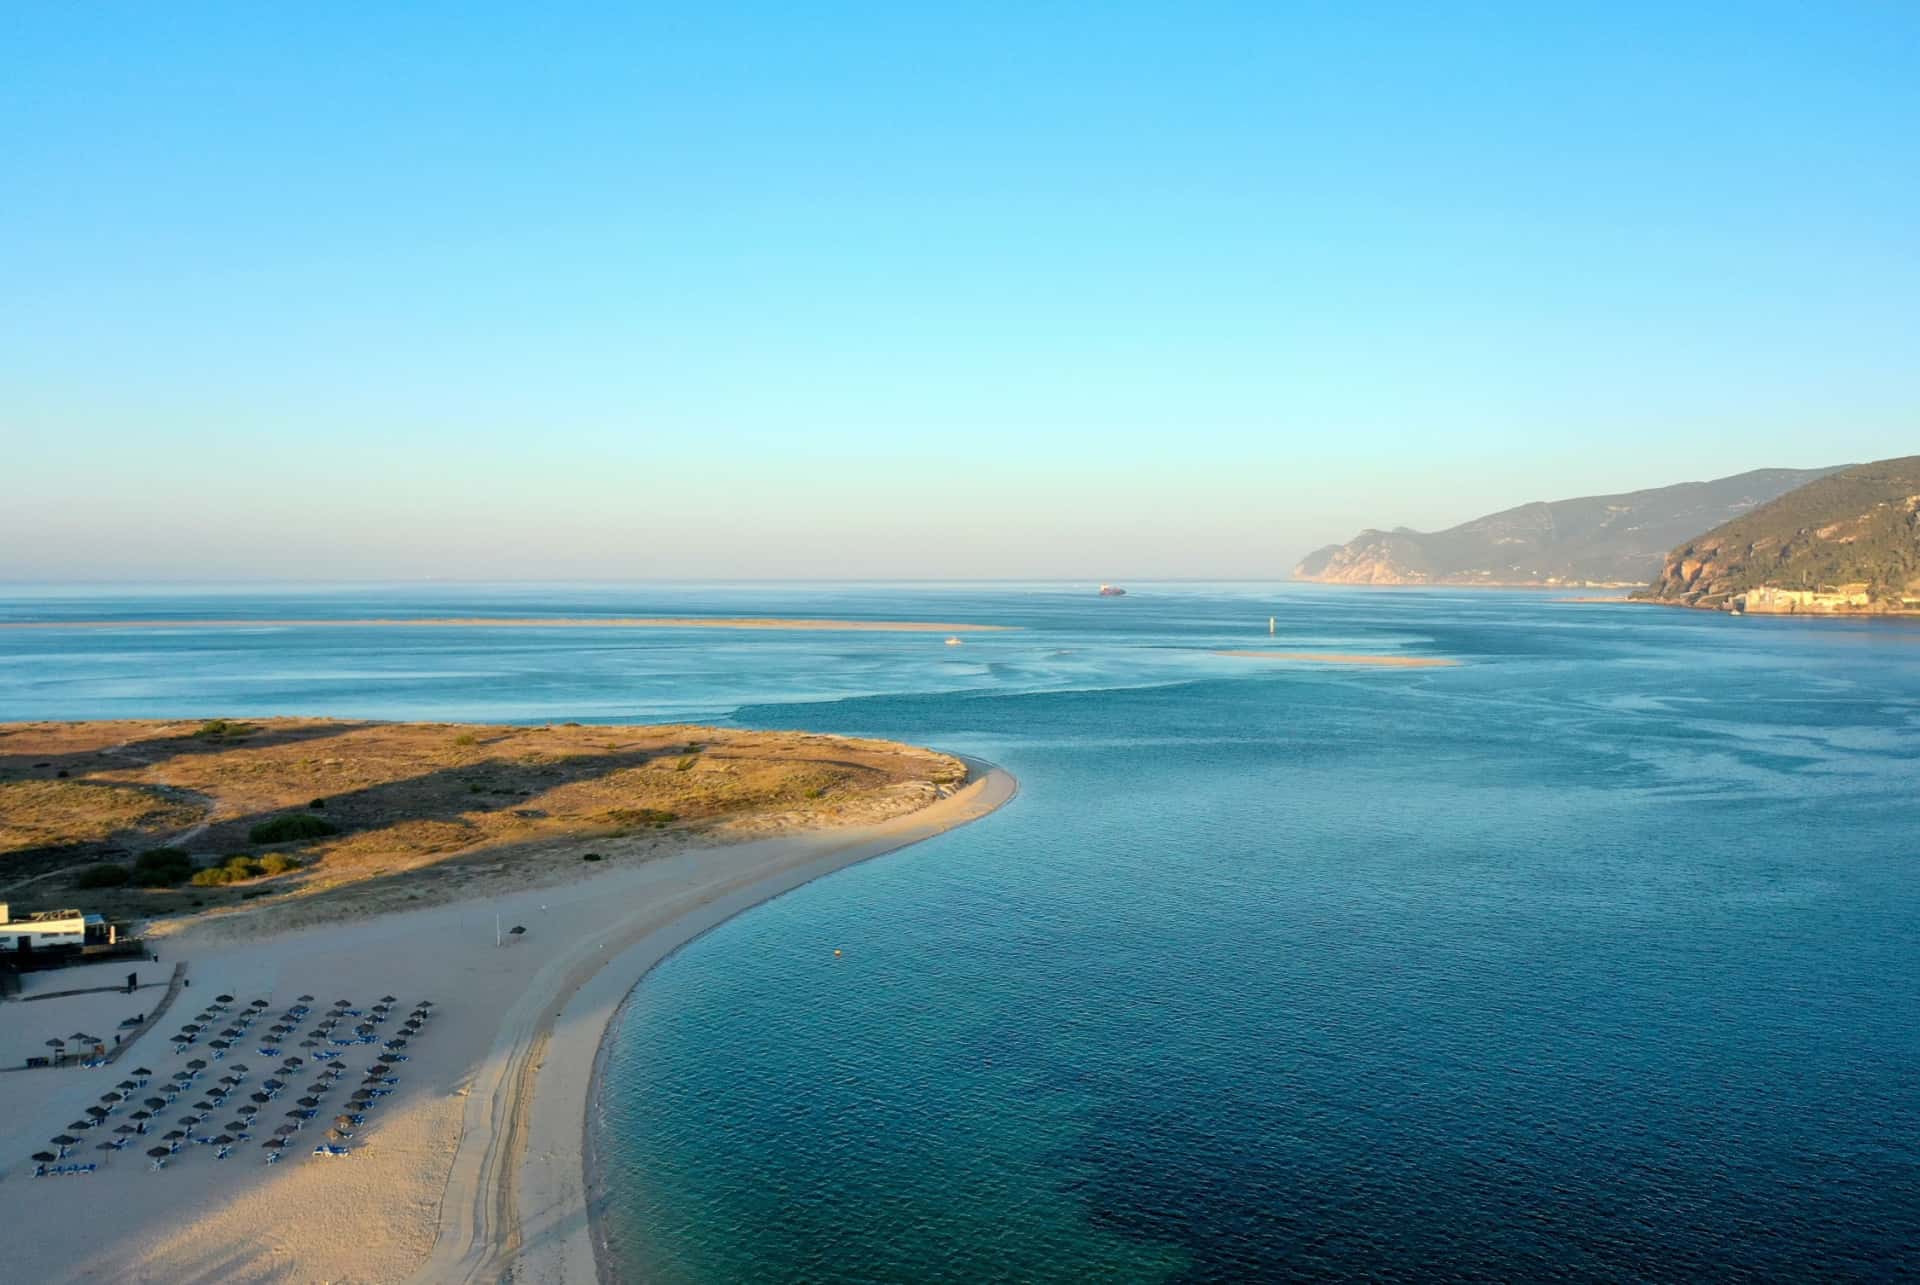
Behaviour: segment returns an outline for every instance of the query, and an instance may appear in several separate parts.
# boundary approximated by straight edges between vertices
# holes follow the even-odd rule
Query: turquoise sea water
[[[1890,1279],[1920,1272],[1920,630],[1904,624],[1812,624],[1558,603],[1539,594],[1362,593],[1284,586],[1147,586],[1108,602],[1078,586],[956,585],[261,591],[0,591],[1,619],[684,613],[910,618],[1019,624],[949,649],[937,635],[344,629],[0,631],[0,718],[297,713],[518,720],[692,719],[899,737],[991,758],[1021,778],[1020,798],[984,821],[769,902],[690,945],[638,987],[612,1036],[594,1122],[608,1181],[600,1222],[621,1276],[657,1280]],[[1279,647],[1455,656],[1459,669],[1315,669],[1213,656],[1216,647],[1266,646],[1271,614]]]

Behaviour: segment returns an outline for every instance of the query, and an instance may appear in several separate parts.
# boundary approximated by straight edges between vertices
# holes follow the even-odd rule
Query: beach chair
[[[266,1163],[270,1165],[275,1164],[279,1162],[283,1153],[279,1150],[269,1151]]]
[[[216,1150],[215,1160],[224,1160],[231,1154],[231,1145],[223,1145]]]

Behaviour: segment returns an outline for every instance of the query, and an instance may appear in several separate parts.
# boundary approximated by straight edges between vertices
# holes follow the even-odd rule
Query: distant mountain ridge
[[[1627,493],[1530,503],[1475,519],[1439,532],[1370,529],[1343,545],[1328,545],[1307,555],[1293,570],[1294,578],[1325,583],[1401,585],[1617,587],[1645,584],[1659,572],[1665,552],[1676,544],[1831,473],[1835,469],[1761,469],[1706,482],[1691,482]]]
[[[1674,547],[1651,585],[1634,596],[1656,601],[1771,614],[1858,614],[1920,611],[1920,455],[1849,467],[1822,477]]]

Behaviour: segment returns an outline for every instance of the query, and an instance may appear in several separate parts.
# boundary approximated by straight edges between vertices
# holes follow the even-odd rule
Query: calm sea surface
[[[637,989],[614,1032],[594,1124],[609,1181],[603,1225],[623,1276],[668,1281],[1242,1280],[1252,1278],[1885,1279],[1920,1273],[1920,628],[1786,622],[1555,602],[1544,594],[1331,591],[1290,586],[1147,586],[1105,602],[1081,586],[785,586],[223,590],[0,589],[0,621],[502,614],[778,614],[1019,624],[948,648],[937,635],[341,628],[0,630],[0,719],[305,714],[487,720],[707,720],[896,737],[995,759],[1020,777],[1021,796],[985,821],[811,885],[738,918],[674,956]],[[1459,669],[1316,669],[1214,656],[1214,648],[1270,645],[1275,646],[1458,657]]]

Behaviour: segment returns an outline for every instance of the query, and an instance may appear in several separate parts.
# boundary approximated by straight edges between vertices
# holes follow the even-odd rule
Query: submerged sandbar
[[[1446,667],[1458,666],[1462,662],[1449,658],[1392,655],[1319,652],[1292,652],[1257,650],[1218,650],[1214,654],[1224,656],[1341,665],[1375,666],[1405,668]]]
[[[958,633],[1004,631],[1017,626],[945,622],[723,617],[379,617],[375,618],[178,619],[30,621],[0,622],[0,629],[63,629],[160,628],[205,629],[320,627],[615,628],[694,628],[707,629]]]

